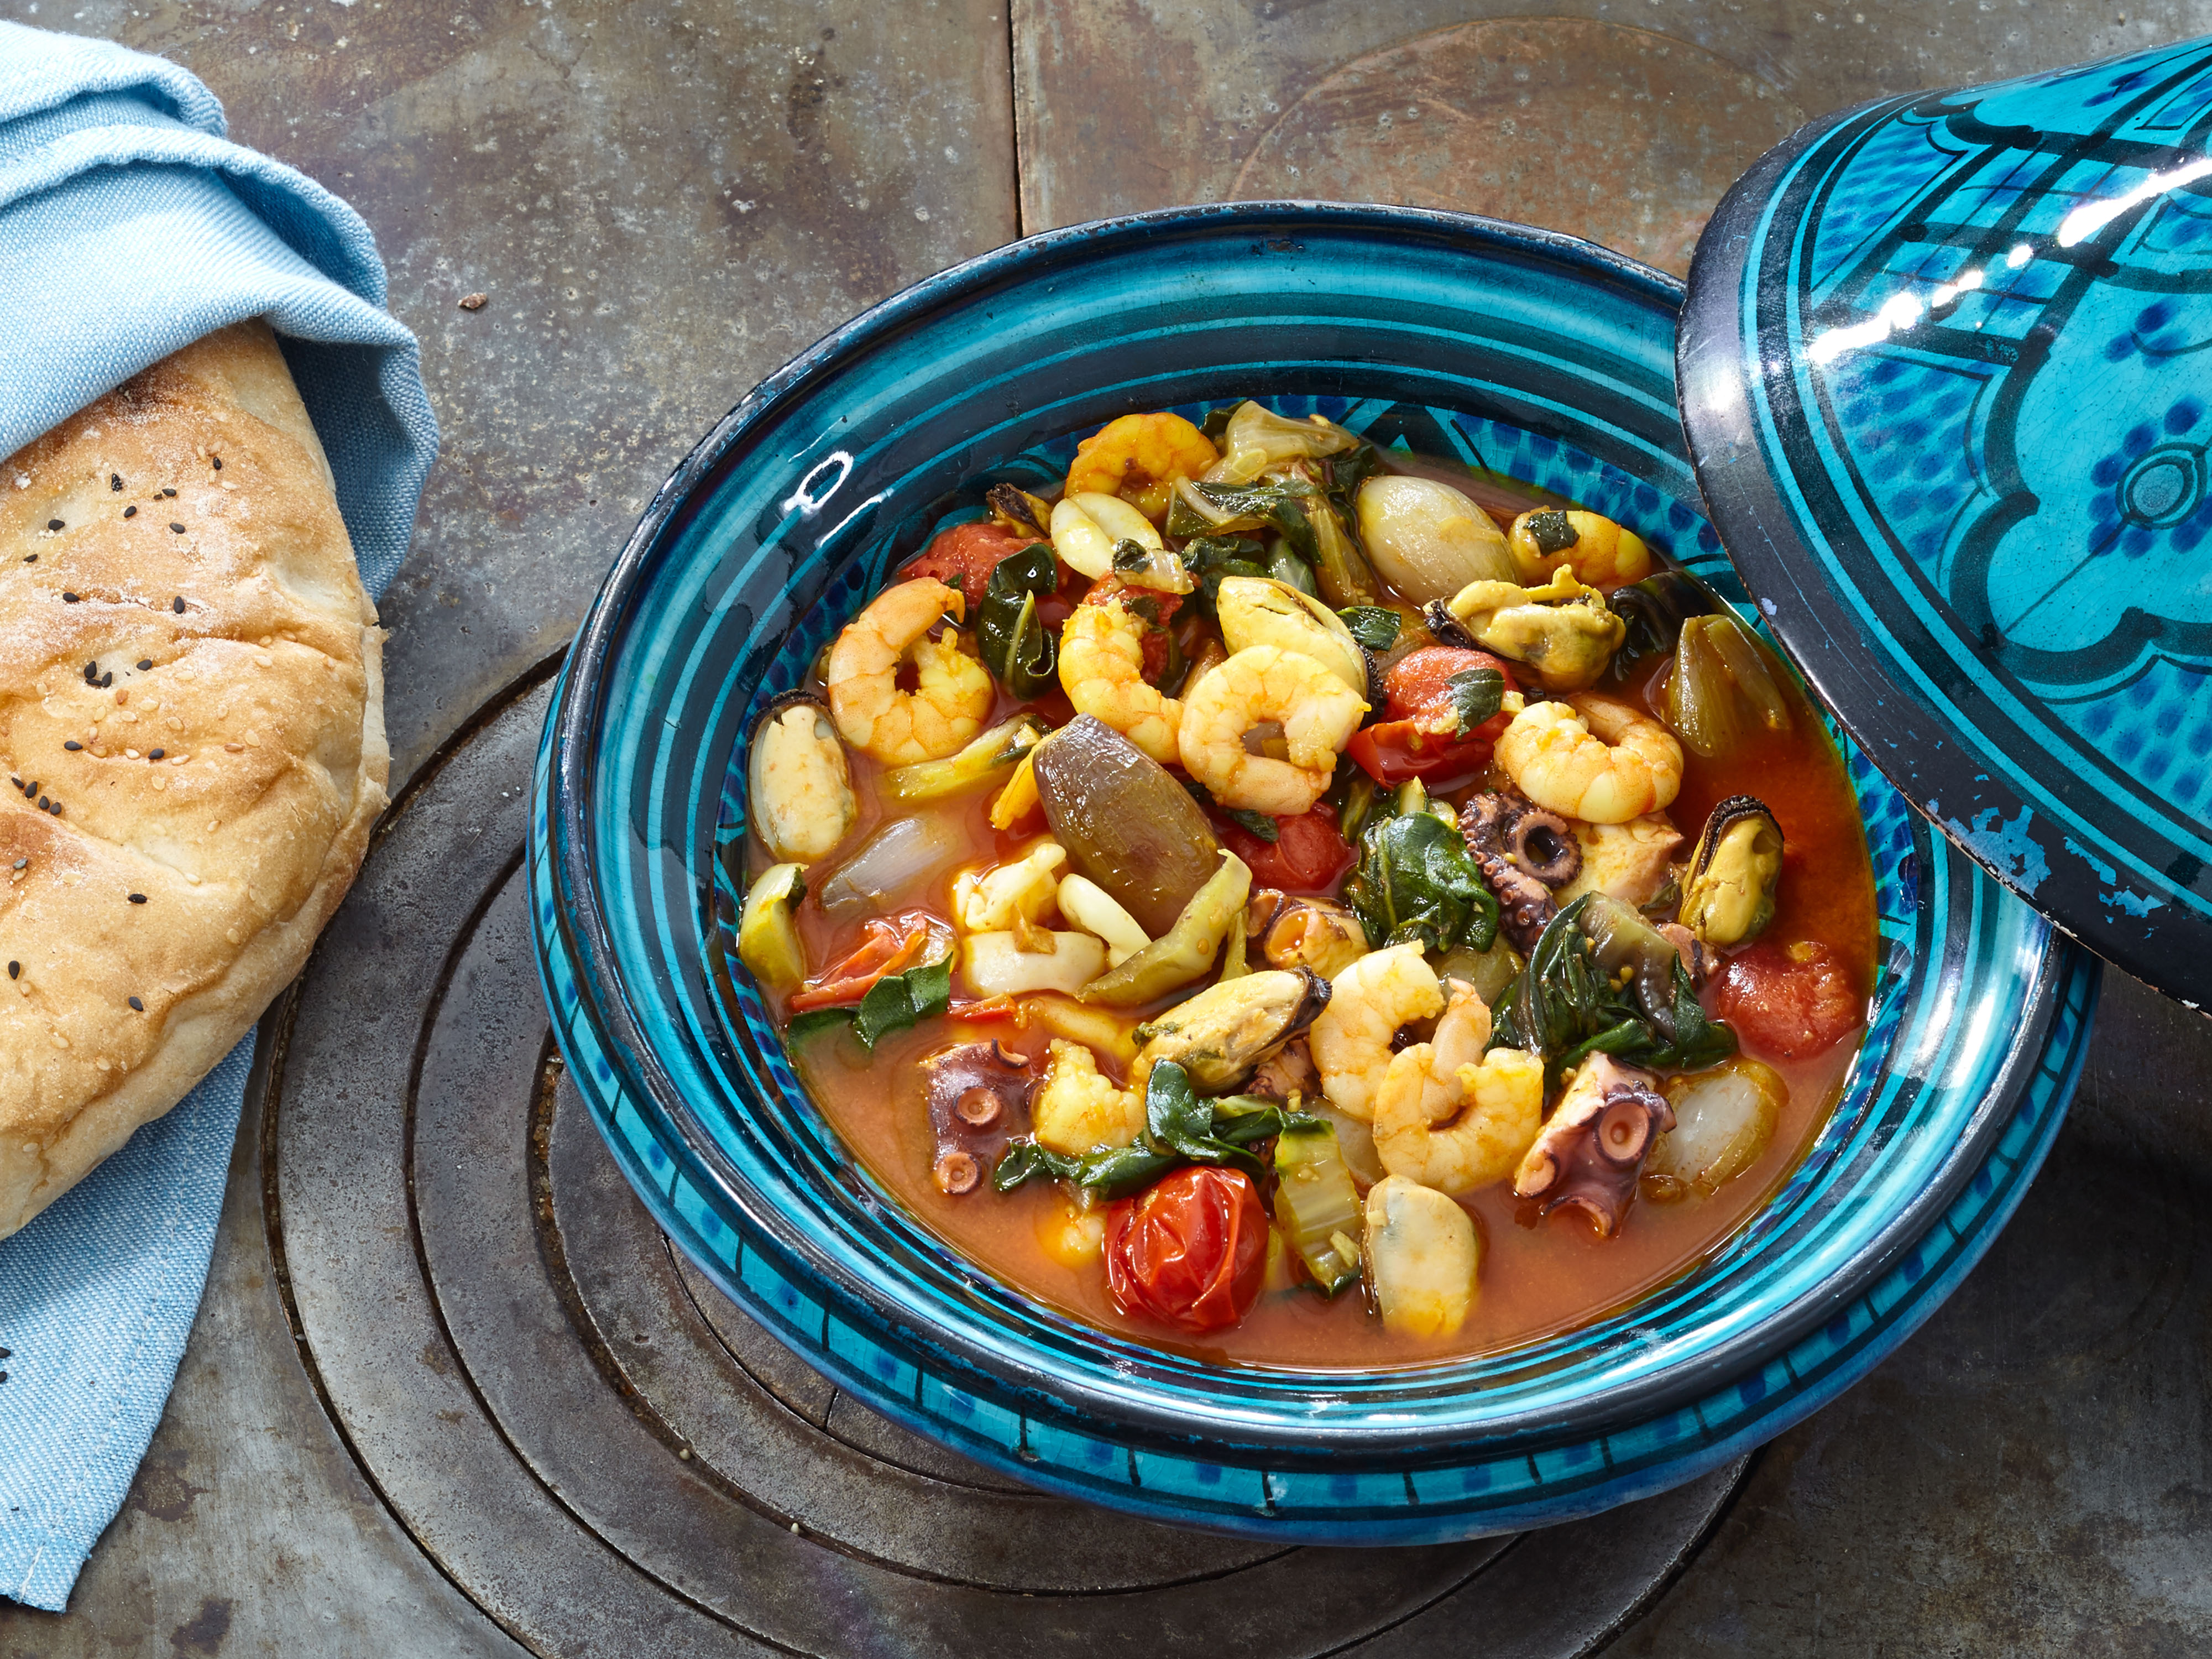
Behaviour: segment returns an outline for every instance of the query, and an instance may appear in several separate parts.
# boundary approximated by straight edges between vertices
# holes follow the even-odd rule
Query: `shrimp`
[[[1578,510],[1536,509],[1520,514],[1512,525],[1508,543],[1512,558],[1523,582],[1541,582],[1565,564],[1581,582],[1595,586],[1619,586],[1639,580],[1650,572],[1651,562],[1648,544],[1638,535],[1601,514]]]
[[[1368,704],[1326,666],[1301,653],[1261,644],[1237,652],[1206,675],[1184,704],[1178,743],[1182,766],[1225,808],[1255,811],[1278,816],[1300,816],[1313,808],[1330,783],[1338,752],[1355,732]],[[1265,721],[1279,722],[1287,752],[1285,759],[1249,752],[1245,737]]]
[[[1392,1042],[1399,1030],[1411,1021],[1434,1017],[1446,1006],[1437,977],[1426,963],[1419,940],[1359,957],[1332,981],[1330,1000],[1310,1029],[1310,1047],[1326,1097],[1341,1113],[1364,1122],[1372,1118],[1376,1094],[1387,1078],[1394,1059]]]
[[[1541,1056],[1504,1047],[1483,1053],[1492,1032],[1491,1012],[1471,987],[1456,985],[1430,1042],[1413,1045],[1392,1057],[1374,1099],[1373,1128],[1376,1152],[1388,1172],[1448,1194],[1467,1193],[1503,1179],[1515,1170],[1537,1137],[1542,1121],[1544,1070]]]
[[[1118,602],[1079,605],[1062,627],[1058,678],[1077,712],[1090,714],[1127,738],[1151,758],[1164,764],[1176,760],[1184,704],[1164,695],[1143,678],[1143,635],[1139,620]]]
[[[1591,823],[1620,823],[1662,809],[1674,802],[1682,781],[1684,762],[1680,744],[1662,726],[1622,702],[1592,693],[1577,693],[1560,702],[1527,704],[1496,742],[1495,758],[1522,793],[1539,807]]]
[[[962,592],[939,581],[924,577],[887,587],[841,632],[830,653],[825,678],[831,711],[845,741],[887,765],[905,765],[950,757],[979,733],[994,701],[994,682],[979,659],[962,650],[954,634],[933,641],[927,633],[943,616],[960,619],[964,613]],[[918,688],[902,691],[897,684],[901,665],[910,659],[918,671]]]
[[[1091,1049],[1079,1043],[1052,1038],[1047,1068],[1030,1110],[1036,1143],[1051,1152],[1073,1157],[1099,1148],[1132,1145],[1146,1121],[1145,1097],[1141,1090],[1118,1088],[1099,1072]]]
[[[1195,425],[1181,416],[1166,411],[1122,416],[1079,443],[1064,488],[1066,495],[1092,493],[1121,496],[1157,522],[1167,514],[1172,483],[1179,477],[1199,477],[1219,459],[1217,448]]]

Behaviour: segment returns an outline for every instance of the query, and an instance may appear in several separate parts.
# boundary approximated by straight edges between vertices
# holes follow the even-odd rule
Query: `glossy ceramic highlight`
[[[2197,1006],[2212,1000],[2212,396],[2203,349],[2212,341],[2212,43],[2197,41],[1992,86],[1884,101],[1814,124],[1761,161],[1725,198],[1699,248],[1681,345],[1685,421],[1714,519],[1782,638],[1834,710],[1912,799],[2001,879],[2127,970]]]

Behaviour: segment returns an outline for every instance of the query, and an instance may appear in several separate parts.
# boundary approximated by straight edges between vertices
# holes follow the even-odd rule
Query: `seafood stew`
[[[1681,1273],[1735,1231],[1788,1172],[1832,1108],[1859,1042],[1874,976],[1874,886],[1853,795],[1821,720],[1751,629],[1625,526],[1497,478],[1374,447],[1319,417],[1294,422],[1249,401],[1194,422],[1168,412],[1127,416],[1084,440],[1057,490],[992,487],[981,515],[940,530],[838,633],[806,684],[761,712],[745,744],[750,869],[737,941],[815,1101],[855,1155],[928,1229],[1000,1280],[1077,1317],[1156,1345],[1243,1364],[1373,1368],[1498,1350],[1582,1324]]]

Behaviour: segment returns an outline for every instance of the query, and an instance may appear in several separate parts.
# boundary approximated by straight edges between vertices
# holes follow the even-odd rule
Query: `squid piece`
[[[1650,1073],[1620,1066],[1608,1055],[1594,1053],[1577,1070],[1559,1103],[1515,1172],[1513,1190],[1517,1197],[1540,1201],[1541,1214],[1568,1205],[1583,1209],[1601,1237],[1614,1236],[1635,1194],[1642,1168],[1658,1136],[1674,1127],[1675,1115]]]
[[[1029,1131],[1029,1103],[1036,1079],[1031,1061],[994,1042],[958,1045],[925,1057],[921,1063],[935,1147],[933,1176],[939,1188],[951,1196],[962,1196],[980,1188],[1009,1140]]]

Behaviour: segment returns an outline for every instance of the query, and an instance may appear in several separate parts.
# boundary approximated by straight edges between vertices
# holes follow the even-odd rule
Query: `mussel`
[[[1773,812],[1753,796],[1738,795],[1721,801],[1708,817],[1683,878],[1680,921],[1705,943],[1723,949],[1742,944],[1763,931],[1773,918],[1785,842]]]
[[[792,692],[774,700],[754,725],[750,744],[748,777],[752,825],[777,861],[807,866],[828,855],[850,831],[858,811],[844,748],[828,707],[806,692]]]
[[[1545,690],[1557,691],[1588,689],[1603,674],[1626,633],[1623,623],[1608,610],[1602,592],[1577,580],[1570,569],[1562,566],[1548,585],[1528,588],[1506,581],[1476,581],[1447,601],[1431,602],[1423,611],[1431,630],[1444,644],[1487,650],[1530,666]]]
[[[1645,576],[1652,564],[1648,546],[1640,537],[1604,515],[1577,509],[1540,507],[1519,514],[1510,530],[1508,543],[1519,581],[1540,584],[1560,568],[1568,568],[1581,580],[1632,582]]]
[[[1309,1027],[1329,1000],[1329,983],[1309,969],[1256,972],[1218,983],[1139,1028],[1138,1073],[1166,1060],[1182,1065],[1198,1092],[1218,1095],[1244,1080],[1263,1060]]]
[[[1364,928],[1356,913],[1334,900],[1293,896],[1269,888],[1253,893],[1247,919],[1247,934],[1268,967],[1284,969],[1307,968],[1326,979],[1332,979],[1368,951]]]
[[[1476,1297],[1480,1251],[1472,1219],[1462,1206],[1445,1194],[1393,1175],[1370,1188],[1364,1204],[1366,1268],[1378,1312],[1387,1330],[1426,1338],[1450,1334],[1463,1323]]]

